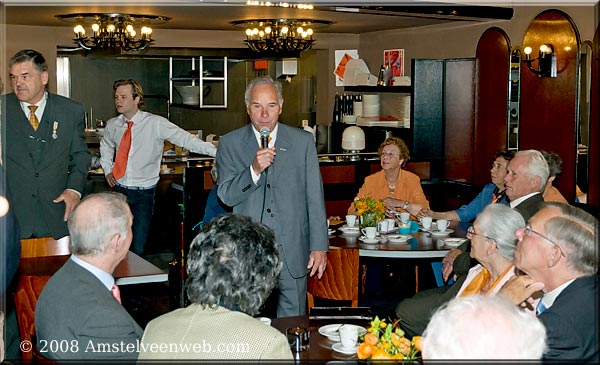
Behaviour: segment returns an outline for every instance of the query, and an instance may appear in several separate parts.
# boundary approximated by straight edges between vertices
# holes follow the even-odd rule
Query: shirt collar
[[[47,103],[48,92],[46,91],[43,96],[37,103],[31,104],[26,102],[20,101],[20,104],[22,109],[28,117],[30,113],[30,109],[28,107],[32,105],[36,105],[38,107],[36,110],[36,114],[39,115],[39,112],[43,111],[45,109],[46,101]],[[42,118],[37,118],[40,119]]]
[[[269,143],[269,147],[273,147],[275,144],[277,137],[278,127],[279,123],[276,123],[274,129],[270,132],[269,137],[272,139]],[[259,146],[261,146],[261,139],[260,132],[258,131],[252,125],[252,130],[254,134]]]
[[[527,199],[537,194],[541,194],[539,192],[535,192],[526,195],[515,200],[510,202],[510,207],[513,208],[514,208]]]
[[[571,279],[558,287],[549,292],[545,293],[544,294],[541,299],[541,301],[545,308],[547,309],[551,307],[558,296],[566,287],[572,283],[575,279]]]
[[[138,109],[138,110],[131,119],[129,119],[123,114],[121,114],[122,119],[124,126],[126,122],[127,121],[133,121],[134,123],[135,124],[141,121],[142,117],[142,111]]]
[[[111,290],[115,282],[114,277],[110,274],[83,260],[79,258],[75,255],[71,255],[70,259],[77,264],[91,273],[102,282],[103,285],[109,290]]]

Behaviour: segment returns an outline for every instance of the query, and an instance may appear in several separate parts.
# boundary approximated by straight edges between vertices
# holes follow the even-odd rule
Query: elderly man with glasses
[[[528,225],[514,232],[519,241],[515,253],[515,266],[526,274],[512,278],[501,290],[500,294],[523,306],[531,306],[533,299],[542,295],[536,309],[538,316],[546,327],[548,340],[548,351],[543,355],[546,360],[583,360],[597,362],[600,358],[598,336],[598,255],[597,238],[598,220],[581,209],[562,203],[548,203],[531,218]]]

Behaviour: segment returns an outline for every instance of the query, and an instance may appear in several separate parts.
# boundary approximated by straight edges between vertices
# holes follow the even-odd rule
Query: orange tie
[[[113,286],[110,291],[113,297],[120,303],[121,303],[121,300],[120,291],[116,283],[114,283]]]
[[[127,167],[128,155],[130,150],[131,144],[131,130],[133,125],[133,121],[126,121],[127,125],[127,129],[123,135],[116,156],[115,161],[112,172],[115,179],[119,179],[124,176]]]
[[[35,113],[36,109],[37,111],[38,106],[34,105],[32,105],[28,106],[28,107],[30,111],[29,120],[32,127],[36,132],[39,126],[39,121]]]
[[[471,281],[460,295],[462,297],[477,294],[479,294],[486,283],[489,281],[490,277],[489,271],[485,268],[482,269]]]

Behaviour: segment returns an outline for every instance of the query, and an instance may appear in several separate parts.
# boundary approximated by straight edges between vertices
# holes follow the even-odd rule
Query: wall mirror
[[[587,203],[587,194],[589,186],[589,182],[588,178],[589,172],[589,157],[588,153],[590,125],[590,99],[592,76],[591,68],[592,68],[592,41],[583,41],[580,47],[579,89],[578,94],[578,109],[577,132],[576,176],[576,183],[581,192],[578,191],[578,200],[583,203]]]

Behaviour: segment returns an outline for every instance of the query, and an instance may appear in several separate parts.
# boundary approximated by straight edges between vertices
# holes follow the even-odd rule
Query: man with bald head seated
[[[44,352],[45,356],[55,360],[135,360],[138,356],[136,344],[144,332],[121,305],[119,291],[112,274],[119,263],[127,256],[132,239],[132,224],[133,218],[124,196],[119,193],[105,192],[86,196],[72,212],[68,221],[72,254],[60,270],[55,273],[44,288],[37,303],[35,313],[35,325],[39,349],[45,348],[50,352]],[[43,343],[50,344],[52,340],[70,344],[67,348],[63,346],[42,346]]]
[[[533,216],[526,227],[515,231],[518,242],[515,254],[515,266],[527,275],[514,276],[501,290],[499,294],[510,298],[513,303],[531,307],[535,299],[541,297],[536,308],[538,316],[546,328],[548,339],[548,350],[542,357],[546,360],[572,360],[598,362],[600,358],[598,335],[598,219],[583,210],[564,203],[549,202]]]

